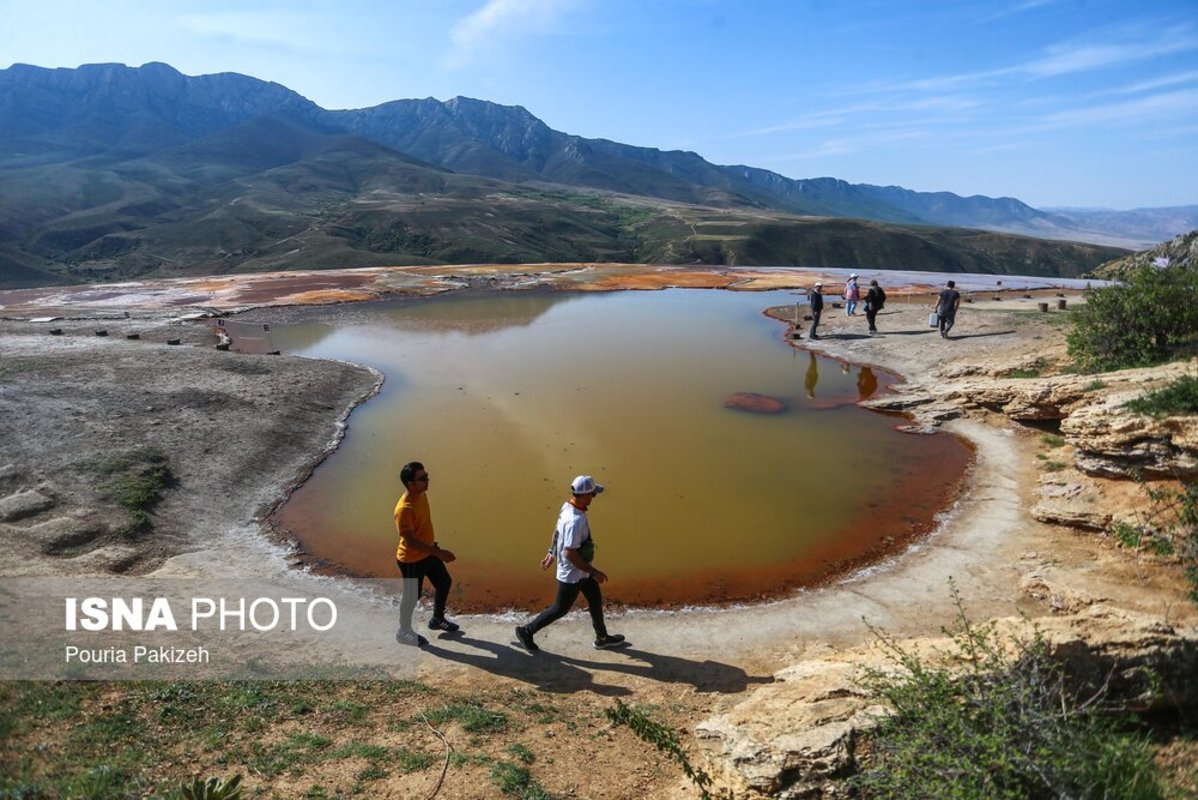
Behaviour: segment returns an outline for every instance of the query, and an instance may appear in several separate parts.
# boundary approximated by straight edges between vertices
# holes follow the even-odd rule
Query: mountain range
[[[465,98],[398,100],[362,110],[326,110],[281,85],[233,73],[189,77],[162,63],[135,67],[107,63],[60,70],[16,64],[0,74],[0,287],[278,269],[487,262],[595,261],[864,267],[1078,276],[1121,254],[1198,227],[1198,206],[1121,212],[1069,209],[1037,210],[1015,199],[919,192],[822,178],[794,180],[760,168],[711,164],[695,153],[640,147],[557,132],[524,109]]]

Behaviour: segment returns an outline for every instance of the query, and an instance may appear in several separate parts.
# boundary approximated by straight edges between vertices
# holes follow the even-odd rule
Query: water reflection
[[[857,381],[858,395],[860,400],[864,400],[868,399],[874,395],[878,388],[878,381],[871,367],[867,366],[860,367]]]
[[[815,390],[819,379],[818,362],[817,358],[814,352],[808,351],[808,364],[805,375],[804,384],[807,398],[815,399]]]

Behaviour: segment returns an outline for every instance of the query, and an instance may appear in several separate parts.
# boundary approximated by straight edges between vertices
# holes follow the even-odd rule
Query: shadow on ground
[[[617,673],[665,683],[687,683],[702,692],[739,693],[751,685],[774,682],[772,676],[750,676],[741,668],[711,660],[699,661],[645,651],[628,646],[610,651],[618,660],[593,660],[557,654],[543,648],[537,653],[529,654],[515,644],[507,645],[460,635],[445,635],[430,643],[422,652],[443,660],[483,670],[494,675],[532,684],[545,691],[563,693],[588,690],[604,696],[627,696],[633,691],[626,687],[598,682],[596,675],[604,672]]]

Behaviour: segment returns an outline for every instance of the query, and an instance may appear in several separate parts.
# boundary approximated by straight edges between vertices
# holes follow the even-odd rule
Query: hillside
[[[364,266],[487,262],[602,261],[761,265],[875,267],[1078,276],[1123,253],[1118,248],[980,232],[1005,227],[1058,235],[1068,223],[1013,200],[912,192],[898,187],[870,187],[827,178],[797,181],[760,169],[711,165],[695,153],[667,152],[556,132],[523,109],[470,100],[401,100],[358,111],[326,111],[283,86],[232,73],[188,77],[161,63],[132,68],[104,64],[56,71],[21,65],[0,71],[0,112],[8,122],[0,134],[0,287],[124,280],[136,277]]]
[[[1198,268],[1198,230],[1193,230],[1187,233],[1149,249],[1125,256],[1103,265],[1095,271],[1096,275],[1109,279],[1117,279],[1132,270],[1155,265],[1162,262],[1174,267],[1193,269]]]

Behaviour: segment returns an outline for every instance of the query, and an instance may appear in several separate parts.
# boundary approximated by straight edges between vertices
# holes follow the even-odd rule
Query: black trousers
[[[444,619],[446,603],[452,583],[452,579],[443,561],[435,556],[429,556],[419,561],[407,563],[397,561],[403,580],[403,589],[400,607],[400,627],[405,630],[411,630],[413,613],[418,599],[422,591],[423,578],[427,577],[434,588],[434,603],[433,618]]]
[[[877,310],[866,309],[865,314],[868,324],[868,330],[872,332],[876,332],[876,322]]]
[[[553,604],[544,610],[527,626],[527,630],[533,634],[561,618],[572,608],[580,593],[586,598],[593,627],[597,638],[606,637],[607,633],[603,616],[602,595],[599,583],[593,578],[585,578],[576,583],[569,583],[558,581],[556,598]]]
[[[818,311],[812,311],[812,320],[809,331],[809,338],[818,337],[817,330],[822,314],[822,309]]]

